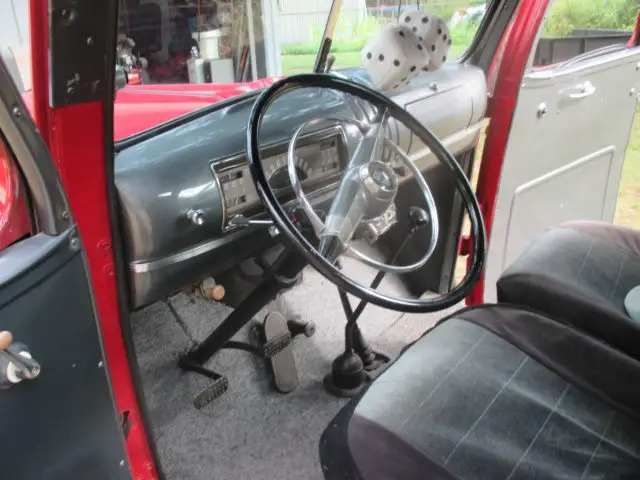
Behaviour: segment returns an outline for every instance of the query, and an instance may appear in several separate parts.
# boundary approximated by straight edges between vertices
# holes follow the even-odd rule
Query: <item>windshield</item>
[[[115,97],[114,134],[118,141],[195,110],[250,91],[263,88],[283,76],[312,71],[333,0],[120,0],[116,63],[127,76]],[[404,15],[418,10],[437,15],[449,25],[451,44],[446,61],[455,61],[471,43],[486,9],[486,2],[471,0],[427,0],[420,2],[403,2],[396,0],[382,3],[372,0],[343,0],[331,47],[334,71],[362,67],[361,51],[383,27],[400,23]],[[7,2],[0,1],[0,18],[4,19],[0,32],[0,52],[28,107],[32,109],[28,1],[11,0]]]
[[[332,4],[331,0],[296,1],[292,0],[201,0],[197,1],[175,0],[153,1],[121,0],[117,58],[117,62],[127,73],[128,84],[116,93],[114,134],[117,141],[184,114],[241,94],[266,87],[283,76],[312,71]],[[344,0],[334,34],[331,50],[334,60],[333,69],[338,70],[361,67],[361,51],[381,28],[397,23],[409,12],[420,10],[439,16],[450,25],[452,42],[448,60],[453,61],[469,46],[486,8],[485,4],[466,0],[446,0],[407,5],[401,3],[381,4],[367,0]]]
[[[117,57],[117,63],[127,74],[128,84],[116,93],[114,132],[117,141],[189,112],[269,85],[282,76],[312,71],[332,4],[332,0],[250,0],[246,1],[212,0],[169,0],[157,1],[121,0]],[[334,58],[333,70],[361,68],[361,51],[382,27],[399,23],[407,13],[419,10],[440,16],[451,27],[451,44],[448,61],[454,61],[469,46],[486,9],[484,2],[446,0],[408,5],[401,3],[382,4],[368,0],[344,0],[334,34],[331,52]]]

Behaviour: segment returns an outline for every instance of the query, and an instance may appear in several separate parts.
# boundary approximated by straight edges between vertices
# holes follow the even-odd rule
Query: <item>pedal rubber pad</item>
[[[227,377],[221,376],[220,378],[216,379],[195,396],[193,403],[196,409],[201,409],[224,394],[228,389],[229,385]]]
[[[288,330],[278,334],[270,340],[267,340],[263,347],[263,351],[266,358],[271,358],[286,348],[290,346],[292,341],[292,335]]]
[[[299,382],[297,370],[293,353],[293,348],[290,334],[285,317],[280,312],[271,312],[264,318],[265,353],[268,348],[273,350],[274,354],[269,357],[272,369],[276,389],[283,393],[288,393],[292,391],[297,387]]]

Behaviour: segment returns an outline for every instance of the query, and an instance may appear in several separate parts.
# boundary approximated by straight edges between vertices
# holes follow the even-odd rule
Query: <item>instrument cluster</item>
[[[309,193],[315,188],[324,187],[339,177],[343,167],[345,144],[341,129],[337,127],[318,134],[312,134],[302,138],[296,151],[296,171],[303,187],[310,188]],[[246,215],[260,212],[261,204],[248,167],[245,155],[213,163],[212,168],[221,192],[224,214],[224,226],[233,217],[241,214]],[[287,144],[277,146],[268,148],[263,151],[263,167],[271,186],[283,201],[288,201],[293,196],[287,166]]]

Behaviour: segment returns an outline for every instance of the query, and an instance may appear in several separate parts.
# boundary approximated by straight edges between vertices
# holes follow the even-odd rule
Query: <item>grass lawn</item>
[[[618,197],[618,201],[616,209],[615,220],[616,224],[634,228],[640,228],[640,115],[638,110],[637,110],[625,158]]]
[[[299,55],[285,55],[281,56],[282,62],[283,75],[290,75],[300,73],[310,72],[314,66],[316,54],[301,54]],[[354,51],[352,52],[343,52],[333,53],[336,57],[336,62],[334,66],[335,69],[350,67],[355,67],[360,66],[360,51]],[[460,56],[464,51],[466,47],[454,45],[450,51],[450,56],[453,58]]]

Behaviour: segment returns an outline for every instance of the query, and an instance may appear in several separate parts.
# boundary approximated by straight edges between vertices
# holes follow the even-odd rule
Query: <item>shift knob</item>
[[[430,220],[429,216],[425,210],[419,207],[413,206],[409,208],[409,216],[410,228],[412,232],[417,230],[423,226],[428,224]]]

